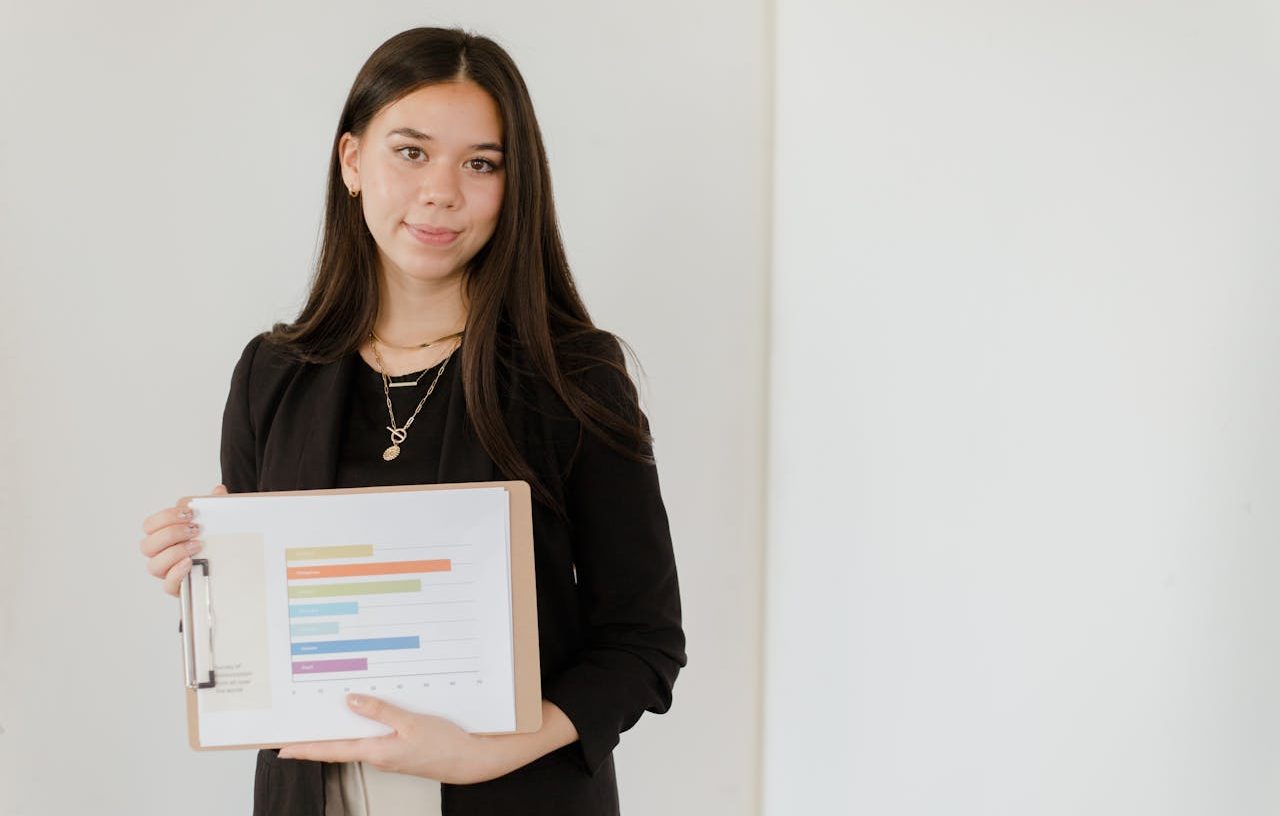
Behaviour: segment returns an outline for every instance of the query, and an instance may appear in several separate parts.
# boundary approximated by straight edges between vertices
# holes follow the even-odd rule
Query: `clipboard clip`
[[[181,617],[179,627],[183,649],[185,680],[186,687],[192,689],[210,688],[215,686],[213,663],[213,614],[211,604],[210,570],[207,557],[192,559],[192,566],[180,586]],[[203,571],[203,605],[199,608],[202,613],[197,621],[195,613],[197,606],[194,597],[193,576],[197,567]],[[207,680],[200,680],[198,661],[202,663],[207,673]],[[202,627],[203,633],[196,633]]]

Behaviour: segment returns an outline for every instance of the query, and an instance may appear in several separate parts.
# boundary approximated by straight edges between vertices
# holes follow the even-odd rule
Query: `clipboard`
[[[216,501],[229,499],[293,497],[359,496],[365,494],[428,493],[436,491],[455,491],[452,495],[425,496],[423,500],[439,501],[462,496],[457,491],[484,491],[491,507],[506,494],[507,581],[509,592],[509,622],[510,673],[511,686],[509,690],[513,727],[494,730],[467,730],[477,734],[528,733],[541,728],[541,696],[531,501],[528,483],[522,480],[500,481],[386,486],[183,496],[177,504],[185,509],[193,499]],[[230,744],[211,735],[208,721],[218,715],[202,716],[200,695],[229,694],[240,690],[227,687],[237,681],[224,672],[223,687],[219,688],[219,673],[215,668],[214,631],[218,624],[218,610],[212,602],[219,577],[231,582],[235,576],[219,566],[219,558],[211,552],[212,546],[206,540],[206,552],[192,560],[192,568],[180,586],[181,619],[179,625],[182,653],[189,746],[197,751],[277,748],[287,743],[344,737],[333,736],[238,742]],[[317,569],[306,557],[330,557],[318,551],[326,548],[304,548],[287,550],[304,556],[301,567],[286,568],[290,583],[289,596],[293,598],[294,586],[302,585],[303,590],[326,585],[293,578],[308,578],[327,570],[340,574],[376,575],[382,578],[384,572],[400,571],[398,565],[426,570],[427,561],[407,561],[352,564],[362,559],[348,552],[349,558],[326,561]],[[317,679],[307,687],[324,691],[327,680],[339,685],[354,678],[358,685],[361,676],[350,659],[294,663],[290,680],[299,680],[298,665],[305,665],[308,669],[341,666],[343,672],[313,675],[305,679]],[[293,642],[293,625],[289,624],[289,644],[294,655],[300,647],[321,649],[336,643],[343,649],[354,643],[374,644],[377,639],[359,641]],[[325,702],[338,708],[345,695],[335,690]],[[353,615],[357,602],[310,604],[314,606],[349,606]],[[507,694],[500,683],[491,685],[486,694]],[[328,626],[327,632],[338,632],[339,622],[309,624],[313,626]],[[339,707],[350,717],[362,719],[343,704]],[[298,605],[288,604],[289,622]],[[280,683],[273,685],[266,679],[267,690],[279,689]],[[374,591],[372,584],[376,579],[370,578],[365,590]],[[383,696],[378,690],[366,691],[373,696]],[[224,593],[221,602],[234,605]],[[405,644],[393,643],[387,648],[400,647]],[[202,541],[210,537],[202,531]],[[333,550],[352,550],[339,546]],[[284,625],[276,622],[275,631]],[[367,720],[382,729],[387,727]],[[474,640],[478,638],[459,638],[456,640]],[[264,551],[270,563],[269,550]],[[495,653],[506,653],[504,647]],[[309,568],[310,572],[295,573]],[[382,638],[394,642],[397,638]],[[442,603],[465,603],[446,601]]]

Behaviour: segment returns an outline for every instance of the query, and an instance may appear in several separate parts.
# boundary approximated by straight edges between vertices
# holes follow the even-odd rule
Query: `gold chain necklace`
[[[402,350],[419,350],[428,348],[442,341],[456,337],[459,337],[465,332],[461,331],[450,334],[422,344],[407,346],[396,346],[388,343],[380,338],[371,330],[370,336],[379,342],[393,349]]]
[[[372,348],[378,363],[379,369],[383,382],[386,403],[392,424],[386,427],[390,431],[392,444],[383,451],[383,461],[390,461],[396,458],[400,452],[400,444],[407,438],[407,431],[437,384],[446,367],[449,360],[453,353],[461,343],[460,339],[451,352],[442,361],[436,375],[425,394],[418,404],[412,415],[402,427],[397,427],[393,409],[389,394],[389,378],[385,370],[385,365],[378,350],[376,338],[371,330],[370,336]],[[452,336],[461,336],[460,332]]]
[[[394,349],[405,350],[419,350],[431,347],[442,341],[463,335],[465,330],[453,333],[419,345],[409,346],[393,346],[377,336],[375,332],[371,330],[370,337],[380,343]],[[430,367],[428,367],[413,381],[404,380],[397,382],[393,381],[389,382],[389,387],[416,387]]]
[[[406,380],[398,381],[389,381],[388,384],[391,387],[413,387],[418,385],[422,379],[432,366],[428,366],[427,368],[423,369],[413,381]],[[407,375],[393,375],[396,376],[409,376]]]

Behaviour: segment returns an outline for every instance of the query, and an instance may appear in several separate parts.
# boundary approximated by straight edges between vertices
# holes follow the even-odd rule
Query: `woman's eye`
[[[467,166],[471,169],[482,174],[494,172],[499,167],[493,161],[483,158],[476,157],[467,161]],[[424,155],[424,151],[420,147],[409,145],[398,148],[394,151],[410,161],[416,162]]]

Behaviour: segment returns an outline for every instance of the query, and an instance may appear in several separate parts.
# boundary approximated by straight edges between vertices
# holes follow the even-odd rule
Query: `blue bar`
[[[290,628],[291,635],[296,636],[321,635],[330,635],[338,633],[339,626],[339,622],[335,621],[326,621],[322,622],[313,622],[292,624]]]
[[[292,643],[292,655],[342,652],[409,649],[419,648],[419,636],[379,638]]]
[[[296,604],[289,605],[289,617],[357,614],[358,602],[335,602],[330,603]]]

